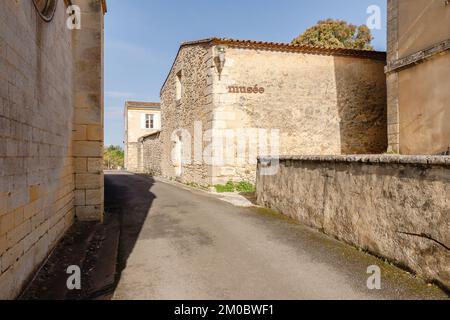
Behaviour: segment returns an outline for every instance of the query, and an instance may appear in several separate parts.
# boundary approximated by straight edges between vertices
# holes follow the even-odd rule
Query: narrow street
[[[238,208],[206,193],[156,181],[151,178],[125,173],[107,173],[105,179],[106,207],[110,214],[120,214],[120,229],[117,284],[113,298],[118,299],[372,299],[414,299],[447,298],[445,294],[435,287],[430,286],[399,269],[315,231],[302,226],[284,217],[262,209]],[[378,265],[382,271],[382,290],[369,290],[366,285],[368,277],[367,268],[372,265]]]

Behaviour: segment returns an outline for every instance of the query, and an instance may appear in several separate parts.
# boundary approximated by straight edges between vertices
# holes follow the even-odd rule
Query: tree
[[[122,168],[124,165],[124,153],[123,149],[119,146],[109,146],[104,149],[104,167],[107,169],[115,169]]]
[[[371,44],[373,37],[369,28],[365,25],[358,26],[345,22],[347,21],[328,19],[319,21],[316,25],[308,29],[301,35],[292,41],[293,44],[325,47],[332,48],[344,48],[355,49],[374,50]]]

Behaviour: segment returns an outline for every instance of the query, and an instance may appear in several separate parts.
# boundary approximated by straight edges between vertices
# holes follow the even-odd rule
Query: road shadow
[[[144,176],[122,173],[105,173],[105,212],[109,215],[117,217],[119,226],[116,271],[114,286],[111,291],[113,294],[121,278],[122,272],[127,266],[127,262],[129,257],[132,253],[148,215],[153,202],[157,197],[150,191],[156,182],[151,176]]]
[[[139,176],[121,172],[105,172],[105,213],[103,223],[75,221],[57,245],[47,260],[38,271],[33,279],[18,299],[23,300],[107,300],[111,299],[120,280],[122,272],[126,267],[127,261],[135,246],[155,197],[151,190],[155,182],[153,178]],[[69,266],[79,266],[81,274],[81,290],[68,290],[67,281],[71,274],[67,273]]]

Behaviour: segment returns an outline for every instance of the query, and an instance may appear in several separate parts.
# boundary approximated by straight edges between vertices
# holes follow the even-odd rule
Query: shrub
[[[235,187],[236,191],[244,193],[248,193],[255,192],[256,189],[254,185],[249,182],[243,181],[241,182],[239,182]]]
[[[231,181],[230,181],[226,183],[228,184],[222,185],[215,185],[216,192],[220,193],[224,193],[235,192],[235,191],[245,193],[250,193],[255,191],[255,186],[252,184],[248,182],[243,181],[238,183],[235,183]]]
[[[216,185],[215,188],[218,193],[234,192],[235,190],[235,186],[233,182],[231,181],[230,181],[226,183],[228,184],[222,185]]]

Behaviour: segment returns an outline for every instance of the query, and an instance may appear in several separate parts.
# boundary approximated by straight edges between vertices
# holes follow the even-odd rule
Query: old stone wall
[[[251,150],[257,148],[263,135],[257,130],[264,129],[269,136],[275,130],[279,130],[279,154],[341,154],[382,153],[387,150],[386,85],[384,70],[385,59],[359,56],[343,56],[295,52],[288,50],[263,49],[234,46],[213,45],[201,41],[182,46],[161,93],[163,131],[161,135],[163,143],[162,173],[166,176],[176,178],[184,182],[192,182],[207,186],[234,180],[255,181],[256,169],[256,155],[250,156]],[[247,137],[244,141],[244,153],[229,152],[238,156],[227,158],[225,147],[221,149],[224,155],[220,158],[220,153],[210,152],[216,146],[227,144],[226,138],[233,140],[236,152],[241,137]],[[217,56],[220,47],[225,47],[225,59],[223,68],[219,71]],[[177,102],[177,79],[181,79],[181,99]],[[186,144],[191,146],[187,155],[180,153],[180,146],[186,150]],[[265,153],[261,148],[256,152],[267,154],[271,147],[269,142]],[[183,157],[194,162],[180,164]],[[200,154],[200,162],[195,159],[195,154]],[[223,158],[223,163],[214,160]],[[188,132],[178,132],[179,128]]]
[[[125,165],[127,170],[131,172],[139,172],[139,166],[141,157],[140,152],[140,150],[141,146],[139,142],[130,142],[126,144],[126,154],[125,152],[126,161]]]
[[[142,159],[141,164],[142,172],[156,176],[161,175],[161,165],[162,153],[161,155],[162,147],[162,142],[160,138],[160,133],[157,133],[146,137],[142,139],[141,145]]]
[[[430,60],[411,68],[403,70],[398,73],[398,97],[400,154],[441,154],[450,150],[450,72],[450,51],[447,53],[441,56],[437,56]]]
[[[450,205],[448,201],[448,195],[450,191],[450,157],[365,156],[301,156],[281,158],[278,174],[270,176],[258,176],[257,187],[258,203],[279,211],[307,225],[318,229],[338,239],[393,261],[400,265],[410,269],[427,279],[434,280],[450,288]],[[259,171],[267,166],[263,159],[258,165]]]
[[[389,150],[404,154],[440,154],[446,152],[450,149],[450,121],[448,84],[450,77],[447,71],[450,65],[450,29],[447,24],[450,17],[450,4],[445,1],[437,1],[419,0],[415,1],[403,0],[388,0],[388,65],[386,69],[387,73],[388,95],[388,128]]]
[[[238,130],[242,128],[257,128],[269,130],[279,130],[280,155],[299,154],[369,154],[384,153],[387,149],[386,84],[384,69],[385,61],[351,56],[347,57],[272,50],[262,50],[230,47],[226,49],[226,64],[220,76],[215,72],[213,80],[214,104],[214,128]],[[247,159],[243,165],[226,165],[215,170],[214,179],[218,182],[225,182],[230,179],[255,181],[256,159]],[[230,87],[261,88],[263,93],[230,92]]]
[[[131,108],[128,101],[125,106],[125,143],[124,147],[125,151],[125,169],[131,172],[142,172],[142,164],[141,144],[138,140],[145,136],[156,132],[161,129],[161,112],[158,105],[158,110],[154,107],[150,108],[140,107],[142,108]],[[145,129],[145,122],[143,118],[146,114],[150,114],[154,115],[154,128]],[[131,103],[137,103],[136,101]]]
[[[104,111],[103,78],[103,60],[104,9],[102,0],[77,0],[72,2],[81,8],[81,29],[72,31],[74,65],[75,71],[73,75],[74,113],[73,121],[74,125],[73,144],[73,149],[75,176],[75,204],[76,214],[79,219],[98,221],[103,219],[104,207],[104,187],[103,164],[104,130],[103,115]]]
[[[450,27],[447,25],[450,20],[450,4],[440,0],[396,0],[397,4],[398,40],[398,58],[404,57],[430,47],[440,42],[450,39]]]
[[[212,127],[212,83],[210,67],[212,58],[211,49],[208,45],[182,47],[173,67],[161,91],[162,130],[161,134],[162,148],[162,165],[161,170],[163,176],[177,179],[183,182],[193,182],[207,187],[211,184],[210,173],[211,168],[202,161],[193,161],[189,163],[182,164],[178,160],[173,161],[172,154],[175,144],[177,139],[181,150],[181,146],[191,145],[192,154],[196,148],[203,150],[208,143],[202,140],[204,132]],[[200,135],[199,144],[195,145],[194,134],[195,122],[200,125]],[[176,83],[178,75],[181,75],[181,99],[177,100],[176,91]],[[182,133],[180,129],[185,130],[191,138]],[[190,159],[191,154],[184,157]]]
[[[98,190],[104,186],[100,170],[102,131],[101,123],[102,115],[101,87],[98,83],[102,79],[98,62],[101,55],[91,47],[91,42],[100,43],[102,33],[100,28],[95,34],[89,32],[89,17],[85,21],[84,36],[77,39],[73,32],[66,27],[66,7],[64,1],[59,1],[52,21],[44,22],[36,11],[32,1],[22,0],[18,1],[0,1],[0,227],[0,299],[10,299],[15,298],[67,229],[71,226],[76,214],[81,218],[86,216],[75,205],[81,201],[75,190]],[[98,220],[102,215],[100,193],[91,194],[87,191],[82,201],[96,207],[95,216]],[[102,15],[100,1],[90,0],[79,0],[85,14],[90,15],[84,10],[98,8]],[[96,68],[98,72],[92,78],[89,71]],[[95,111],[90,109],[91,102],[96,106]]]
[[[64,5],[59,5],[52,24],[47,24],[42,21],[35,10],[32,1],[0,1],[0,136],[0,166],[1,170],[0,185],[0,298],[11,298],[15,297],[34,269],[41,262],[63,233],[72,223],[74,216],[74,181],[71,148],[73,105],[72,94],[72,74],[73,70],[71,33],[64,27],[66,18]]]

